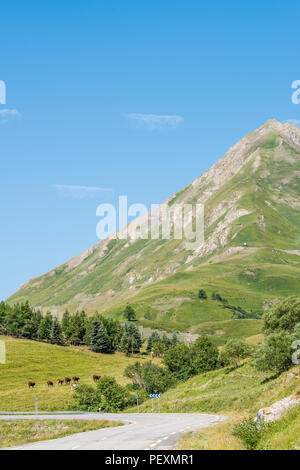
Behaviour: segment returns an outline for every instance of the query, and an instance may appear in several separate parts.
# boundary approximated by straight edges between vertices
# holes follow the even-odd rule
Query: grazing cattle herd
[[[64,378],[66,379],[57,379],[57,384],[62,386],[65,382],[66,386],[71,384],[71,389],[74,390],[78,384],[80,379],[81,378],[77,376],[73,376],[72,379],[69,377]],[[94,374],[93,377],[93,381],[96,382],[100,380],[102,376]],[[36,384],[36,382],[32,381],[28,381],[28,387],[30,388],[34,388]],[[54,386],[54,382],[50,380],[47,380],[46,383],[48,387],[52,387]]]

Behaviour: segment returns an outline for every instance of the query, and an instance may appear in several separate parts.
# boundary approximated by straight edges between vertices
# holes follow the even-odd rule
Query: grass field
[[[0,447],[7,447],[19,445],[32,442],[59,438],[76,433],[90,431],[103,428],[121,425],[123,423],[104,420],[103,421],[63,420],[59,421],[49,420],[25,420],[23,421],[0,421]]]
[[[16,339],[2,335],[0,339],[6,342],[6,364],[0,364],[0,411],[27,411],[34,410],[34,398],[38,398],[39,411],[58,411],[67,410],[72,403],[72,392],[70,386],[65,385],[59,386],[55,383],[54,387],[47,387],[46,381],[50,380],[54,382],[59,378],[70,377],[76,375],[80,377],[80,383],[92,384],[92,374],[114,376],[119,383],[126,384],[128,380],[123,376],[124,368],[138,358],[142,360],[149,360],[148,356],[139,355],[128,357],[121,353],[117,353],[109,355],[93,353],[86,348],[57,346],[28,340]],[[29,380],[36,382],[35,389],[29,389],[27,385]]]

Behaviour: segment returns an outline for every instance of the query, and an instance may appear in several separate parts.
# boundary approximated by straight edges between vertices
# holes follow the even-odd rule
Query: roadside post
[[[152,399],[152,412],[153,414],[154,410],[154,401],[153,399],[155,398],[159,399],[158,400],[158,411],[160,414],[160,405],[159,400],[161,396],[161,394],[150,394],[149,397],[150,398]]]
[[[36,396],[35,401],[35,414],[38,414],[38,399]]]
[[[137,403],[137,411],[139,414],[139,396],[137,395],[135,396]]]

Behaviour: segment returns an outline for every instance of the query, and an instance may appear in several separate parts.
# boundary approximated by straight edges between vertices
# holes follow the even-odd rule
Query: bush
[[[205,300],[207,299],[207,295],[205,291],[206,290],[200,289],[198,293],[198,298],[201,299]]]
[[[156,393],[162,393],[175,384],[175,379],[168,369],[152,364],[150,360],[144,364],[137,362],[129,366],[125,370],[125,376],[131,379],[133,384],[135,388],[141,390],[146,390],[147,394]]]
[[[75,404],[74,408],[81,411],[98,411],[101,401],[101,397],[97,390],[92,386],[82,384],[77,386],[74,393],[73,398]]]
[[[85,411],[97,411],[100,407],[103,412],[114,412],[123,410],[126,407],[134,404],[134,397],[129,394],[125,387],[120,386],[113,377],[106,376],[106,377],[101,378],[96,387],[85,385],[79,385],[75,390],[73,398],[78,409]]]
[[[255,355],[255,358],[253,364],[256,369],[262,371],[272,371],[279,374],[288,369],[292,366],[292,357],[293,351],[292,347],[293,337],[288,331],[281,331],[280,332],[270,333],[265,339],[262,346],[258,350]]]
[[[108,412],[121,411],[126,407],[134,403],[134,397],[130,396],[127,391],[125,387],[123,387],[116,382],[115,378],[107,376],[102,378],[101,378],[97,385],[97,392],[101,395],[101,400],[100,407],[102,411]]]
[[[300,322],[300,299],[292,297],[284,300],[275,305],[271,310],[264,315],[264,330],[266,334],[272,333],[272,332],[285,330],[286,331],[291,331],[295,328],[296,324]]]
[[[207,371],[216,369],[219,364],[219,353],[217,348],[206,336],[202,336],[197,339],[193,344],[191,354],[192,352],[193,370],[195,374]]]
[[[240,339],[231,339],[227,341],[227,342],[220,352],[220,361],[224,364],[231,364],[235,368],[239,366],[240,361],[248,357],[252,354],[252,348],[249,343],[244,340]]]
[[[233,435],[237,437],[241,440],[243,444],[248,450],[252,450],[256,449],[257,445],[258,445],[259,441],[266,430],[266,425],[264,422],[256,423],[254,422],[253,418],[245,418],[244,420],[234,426]]]
[[[164,392],[174,385],[176,381],[174,376],[165,368],[153,364],[149,361],[143,365],[143,380],[145,388],[148,394],[158,393],[162,393]]]
[[[163,361],[169,370],[179,380],[184,381],[193,375],[193,367],[191,351],[187,345],[183,344],[178,344],[170,347],[164,354]]]

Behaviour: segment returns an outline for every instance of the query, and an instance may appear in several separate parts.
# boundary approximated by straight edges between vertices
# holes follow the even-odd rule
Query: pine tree
[[[69,310],[65,310],[64,314],[63,312],[62,323],[62,330],[65,336],[67,337],[69,325],[70,323],[70,315],[68,311]]]
[[[123,313],[124,316],[127,321],[132,321],[136,320],[136,317],[134,309],[129,305],[127,305]]]
[[[50,340],[52,327],[53,318],[50,312],[47,312],[45,316],[40,322],[39,325],[37,334],[39,339]]]
[[[148,340],[146,351],[149,353],[152,351],[154,343],[158,341],[160,341],[160,337],[158,333],[155,331],[153,331],[149,337]]]
[[[178,344],[180,342],[178,336],[176,332],[174,332],[171,338],[171,344],[174,345]]]
[[[92,351],[100,353],[107,353],[111,352],[111,344],[108,336],[106,331],[102,325],[101,324],[97,315],[96,315],[93,320],[92,322],[90,334],[90,346]]]
[[[58,322],[56,317],[53,319],[51,332],[50,336],[50,340],[52,344],[56,344],[61,345],[63,344],[63,340],[62,331],[60,324]]]
[[[123,335],[121,339],[120,346],[120,350],[126,354],[128,356],[131,352],[131,354],[140,352],[140,349],[142,345],[142,339],[140,334],[139,331],[135,325],[131,324],[125,324],[125,327]]]
[[[73,344],[79,344],[83,342],[86,331],[87,317],[84,311],[80,311],[82,312],[77,312],[71,317],[70,318],[69,326],[67,332],[67,336],[69,341]]]

